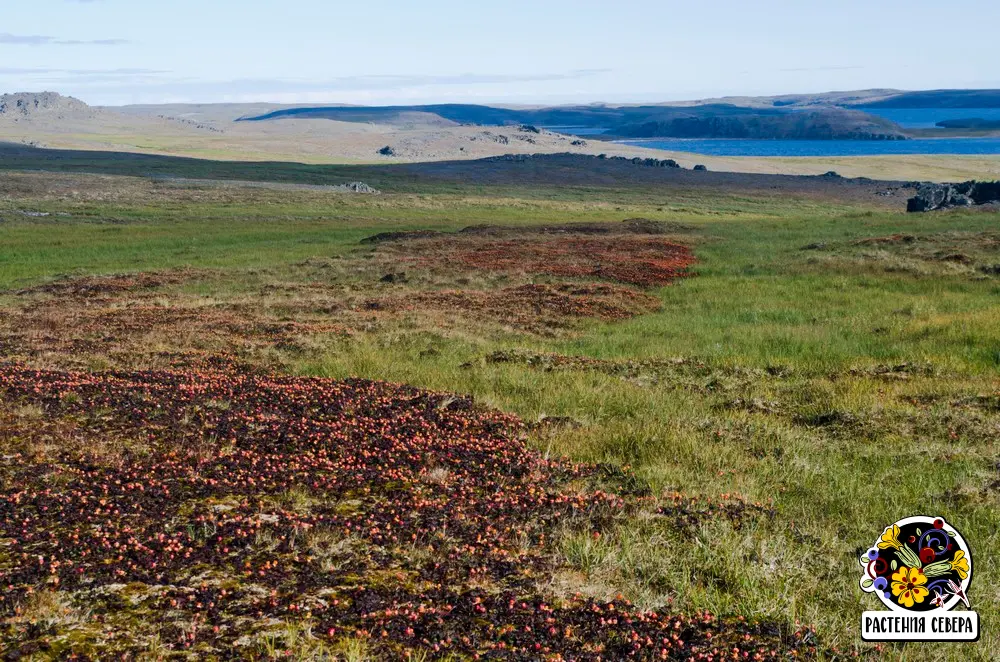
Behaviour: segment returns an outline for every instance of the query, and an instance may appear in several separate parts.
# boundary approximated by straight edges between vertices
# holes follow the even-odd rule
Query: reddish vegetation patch
[[[20,295],[44,293],[80,299],[98,298],[138,291],[155,289],[167,285],[182,283],[196,276],[194,271],[174,271],[170,272],[143,272],[132,274],[117,274],[105,276],[92,276],[76,278],[65,278],[34,287],[19,291]]]
[[[0,356],[20,360],[54,360],[60,365],[78,366],[96,358],[130,366],[161,365],[165,353],[183,354],[180,361],[187,366],[193,358],[246,356],[270,349],[299,350],[303,338],[324,334],[347,334],[344,324],[331,322],[328,311],[294,309],[300,302],[287,298],[292,309],[278,314],[272,309],[240,299],[231,303],[220,303],[161,289],[193,280],[205,274],[191,270],[64,278],[18,292],[22,304],[0,316]]]
[[[561,319],[587,317],[611,321],[625,319],[657,310],[660,306],[660,299],[626,288],[604,284],[584,284],[565,283],[556,285],[531,284],[492,291],[436,291],[418,292],[408,296],[368,301],[368,307],[397,311],[443,311],[462,314],[475,319],[492,320],[511,327],[538,332],[563,326]]]
[[[521,424],[511,417],[477,409],[468,400],[385,383],[268,377],[250,374],[154,372],[87,375],[36,371],[9,365],[0,369],[0,400],[9,408],[30,406],[46,422],[1,418],[0,515],[0,648],[17,656],[30,653],[98,658],[141,655],[152,633],[167,650],[230,658],[247,657],[263,632],[286,621],[308,624],[319,639],[364,635],[377,657],[402,658],[414,651],[496,659],[716,659],[786,659],[790,654],[813,655],[812,634],[713,618],[644,611],[623,600],[550,600],[539,589],[553,568],[554,545],[560,530],[599,531],[638,507],[657,507],[653,499],[595,489],[596,469],[540,458],[519,440]],[[23,607],[40,590],[54,592],[83,607],[78,621],[29,619]],[[39,430],[77,435],[85,442],[35,453]],[[129,442],[101,449],[115,439]]]
[[[345,327],[336,323],[282,321],[270,318],[248,306],[168,306],[141,301],[124,304],[73,306],[61,300],[25,308],[0,323],[0,355],[31,357],[56,353],[66,356],[113,355],[138,359],[159,347],[192,350],[214,347],[219,353],[248,352],[270,347],[294,349],[300,337],[318,334],[347,334]]]
[[[664,285],[684,276],[696,260],[690,248],[655,236],[627,235],[603,237],[597,236],[572,236],[544,237],[535,235],[516,239],[430,240],[411,242],[411,261],[422,266],[457,266],[470,270],[536,274],[578,278],[595,278],[646,287]]]

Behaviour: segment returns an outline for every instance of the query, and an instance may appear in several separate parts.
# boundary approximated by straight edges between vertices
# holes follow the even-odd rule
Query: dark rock
[[[1000,181],[995,181],[991,182],[976,182],[973,189],[969,194],[973,201],[977,205],[997,202],[1000,201]]]
[[[404,283],[408,280],[405,272],[400,272],[396,273],[390,273],[386,274],[380,278],[380,282],[393,284],[394,283]]]
[[[843,177],[835,171],[829,171],[820,176],[822,177],[832,179],[840,179]]]
[[[912,213],[917,212],[924,212],[942,208],[949,195],[950,187],[946,186],[932,185],[927,185],[918,189],[917,195],[909,199],[907,203],[907,211]]]
[[[482,134],[482,137],[495,143],[505,145],[509,144],[509,139],[506,135],[500,134],[495,134],[491,132],[487,131]],[[475,141],[477,138],[472,136],[471,140]]]
[[[706,166],[702,164],[698,164],[693,167],[694,172],[695,171],[699,171],[704,172],[708,170]]]
[[[918,188],[916,195],[908,200],[907,207],[907,212],[922,212],[959,207],[996,203],[1000,202],[1000,182],[983,182],[970,181],[957,184],[947,184],[925,183]]]
[[[587,145],[586,141],[578,139],[577,140],[573,140],[571,143],[572,146],[585,146]]]
[[[381,192],[363,182],[352,182],[345,185],[345,186],[350,192],[369,194],[378,194]]]
[[[524,124],[519,127],[519,130],[523,132],[527,132],[531,133],[540,134],[541,130],[537,127],[529,124]]]
[[[637,157],[629,159],[628,157],[618,156],[612,156],[610,160],[626,162],[646,167],[655,167],[680,168],[680,165],[674,159],[666,159],[662,160],[653,158],[647,158],[645,159]]]
[[[390,146],[386,146],[378,150],[378,154],[385,156],[394,156],[396,151]]]

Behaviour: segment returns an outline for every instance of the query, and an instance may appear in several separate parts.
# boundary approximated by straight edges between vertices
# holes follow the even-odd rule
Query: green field
[[[381,231],[427,229],[450,231],[481,223],[518,226],[647,218],[681,224],[673,240],[691,246],[698,260],[693,276],[651,291],[663,302],[660,311],[617,322],[578,320],[550,335],[518,331],[502,324],[401,316],[343,335],[320,335],[293,348],[270,347],[246,358],[294,375],[371,378],[475,396],[476,402],[533,421],[566,416],[574,425],[537,427],[528,440],[539,451],[580,461],[632,467],[640,484],[653,492],[720,503],[719,509],[683,527],[668,519],[633,516],[598,539],[569,531],[557,546],[577,588],[591,595],[623,594],[641,606],[814,625],[823,651],[899,660],[994,659],[999,648],[1000,593],[995,588],[1000,552],[1000,476],[996,443],[1000,433],[1000,214],[973,211],[911,216],[861,202],[725,190],[535,186],[530,191],[486,184],[401,186],[376,197],[315,191],[160,185],[141,178],[9,172],[0,181],[0,304],[9,313],[27,304],[21,291],[58,278],[191,269],[198,277],[156,290],[161,301],[252,302],[265,288],[317,282],[351,297],[382,285],[363,238]],[[969,596],[983,623],[983,639],[975,646],[905,644],[875,649],[857,636],[860,611],[876,608],[874,598],[860,593],[858,558],[889,522],[919,513],[943,516],[960,530],[975,554],[976,576]],[[44,367],[132,367],[121,355],[20,354],[0,343],[0,353]],[[452,287],[459,281],[416,275],[417,286]],[[288,303],[276,295],[259,303],[278,312]],[[285,181],[316,182],[291,171]]]

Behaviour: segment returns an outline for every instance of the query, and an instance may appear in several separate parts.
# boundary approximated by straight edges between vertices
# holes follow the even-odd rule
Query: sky
[[[0,92],[49,90],[72,95],[94,105],[195,102],[345,103],[371,105],[453,102],[525,104],[658,102],[735,95],[764,95],[862,89],[1000,88],[999,2],[992,0],[827,0],[494,0],[28,0],[0,0]]]

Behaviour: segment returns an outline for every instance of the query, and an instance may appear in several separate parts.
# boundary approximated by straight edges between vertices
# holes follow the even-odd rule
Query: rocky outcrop
[[[964,207],[994,203],[1000,203],[1000,181],[990,182],[969,181],[958,184],[945,184],[925,183],[920,185],[915,196],[909,199],[907,205],[907,212],[923,212],[960,207]]]
[[[627,161],[633,164],[648,167],[681,168],[681,166],[673,159],[663,159],[663,160],[652,158],[638,158],[640,157],[631,158],[620,156],[615,156],[608,159],[614,161]]]
[[[583,154],[577,154],[568,152],[561,154],[544,154],[534,155],[529,153],[525,154],[508,154],[485,158],[484,162],[523,162],[538,159],[568,157],[626,163],[644,167],[681,169],[680,163],[672,159],[640,158],[633,158],[621,156],[609,156],[605,154],[600,154],[596,156]]]
[[[85,103],[72,97],[66,97],[54,92],[43,92],[39,93],[20,93],[0,95],[0,118],[14,120],[29,119],[41,115],[54,115],[58,116],[85,115],[91,114],[93,110]]]
[[[344,185],[347,190],[356,193],[371,194],[375,195],[380,194],[380,191],[363,182],[358,181],[356,182],[352,182]]]

